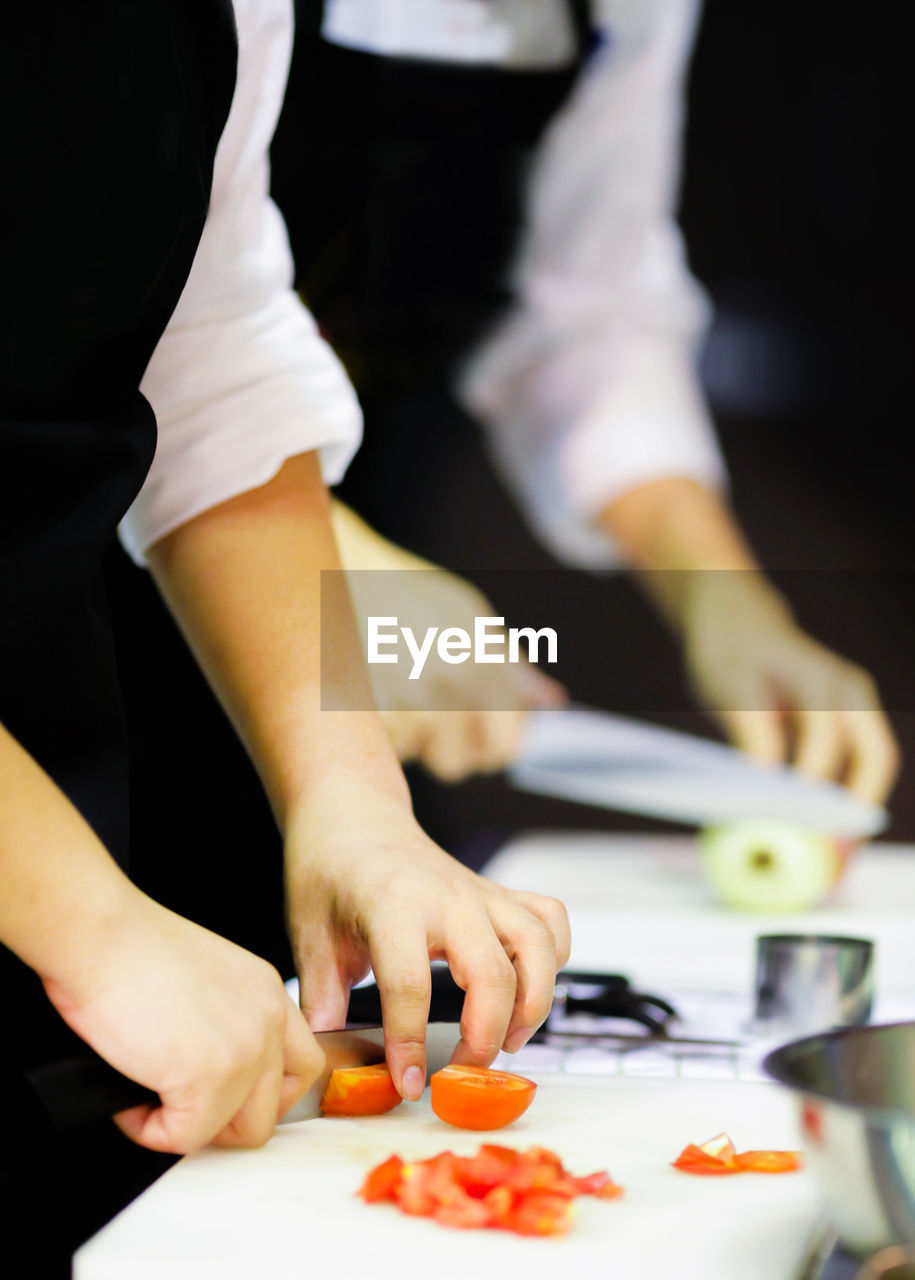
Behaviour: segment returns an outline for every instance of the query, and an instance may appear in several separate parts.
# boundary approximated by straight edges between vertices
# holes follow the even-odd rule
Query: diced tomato
[[[508,1222],[515,1202],[515,1196],[511,1188],[507,1186],[494,1186],[483,1196],[483,1202],[489,1211],[492,1225],[503,1226]]]
[[[453,1196],[446,1201],[438,1204],[432,1213],[432,1217],[443,1225],[461,1228],[477,1228],[491,1225],[493,1218],[492,1210],[483,1200],[474,1198],[464,1193]]]
[[[590,1195],[600,1198],[614,1199],[622,1195],[622,1188],[613,1182],[609,1174],[605,1171],[600,1171],[588,1176],[572,1179],[579,1194]]]
[[[382,1063],[367,1066],[337,1069],[331,1073],[320,1104],[321,1113],[330,1116],[359,1116],[383,1114],[397,1106],[403,1100],[395,1087],[387,1066]]]
[[[735,1162],[736,1152],[734,1145],[726,1133],[722,1133],[702,1144],[700,1149],[707,1155],[721,1160],[726,1164],[733,1166]]]
[[[425,1160],[405,1164],[395,1155],[370,1172],[359,1194],[370,1203],[390,1199],[406,1214],[431,1217],[442,1225],[462,1228],[491,1227],[534,1236],[563,1234],[570,1227],[572,1199],[587,1193],[600,1198],[615,1198],[623,1193],[604,1170],[578,1179],[566,1171],[555,1153],[534,1146],[526,1151],[484,1144],[475,1156],[459,1157],[448,1151]]]
[[[544,1192],[527,1196],[518,1203],[507,1219],[508,1229],[523,1235],[544,1236],[565,1234],[571,1226],[573,1213],[571,1201],[567,1198]]]
[[[518,1152],[514,1149],[490,1145],[483,1145],[475,1156],[466,1161],[461,1174],[462,1184],[470,1194],[482,1197],[491,1189],[502,1185],[517,1166]]]
[[[399,1156],[393,1154],[389,1159],[372,1169],[369,1173],[359,1193],[366,1202],[371,1203],[393,1198],[393,1191],[400,1181],[403,1162]]]
[[[434,1113],[445,1122],[459,1128],[481,1130],[501,1128],[517,1119],[531,1105],[537,1086],[533,1081],[514,1074],[482,1068],[451,1064],[431,1076],[431,1103]]]

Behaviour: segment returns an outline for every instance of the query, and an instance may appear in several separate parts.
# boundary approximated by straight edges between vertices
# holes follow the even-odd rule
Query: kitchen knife
[[[383,1027],[374,1026],[314,1033],[327,1058],[322,1073],[306,1093],[279,1122],[283,1124],[314,1117],[320,1114],[320,1102],[332,1070],[342,1067],[368,1065],[385,1061]],[[426,1028],[426,1083],[432,1074],[448,1064],[460,1037],[460,1025],[455,1022],[429,1022]]]
[[[3,1092],[13,1100],[20,1116],[52,1133],[73,1132],[135,1105],[159,1105],[159,1098],[154,1092],[123,1075],[88,1049],[84,1053],[31,1070],[15,1080]],[[384,1035],[381,1026],[318,1032],[314,1034],[326,1057],[325,1067],[316,1081],[283,1119],[282,1123],[320,1115],[320,1101],[332,1070],[339,1067],[367,1065],[384,1061]],[[447,1064],[460,1037],[459,1025],[455,1023],[429,1023],[426,1036],[427,1076]]]
[[[837,836],[864,838],[878,834],[889,822],[886,810],[862,800],[840,785],[805,778],[793,768],[765,766],[726,745],[606,712],[575,706],[560,709],[531,711],[527,716],[519,753],[507,777],[519,789],[656,818],[703,826],[750,818],[776,819]]]

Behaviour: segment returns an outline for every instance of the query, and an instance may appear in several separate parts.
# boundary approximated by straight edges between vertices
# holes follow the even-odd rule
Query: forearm
[[[292,458],[268,484],[217,506],[181,527],[150,549],[150,566],[193,651],[246,746],[261,777],[282,828],[290,811],[318,787],[346,786],[356,779],[401,803],[408,803],[405,783],[381,721],[374,711],[321,712],[321,570],[341,567],[330,518],[330,504],[314,454]],[[371,694],[353,617],[334,617],[334,670],[350,690],[353,706],[371,707]]]
[[[119,929],[129,903],[140,897],[77,810],[25,750],[0,725],[0,939],[43,978],[69,987],[95,965],[100,943]]]
[[[763,608],[784,614],[788,609],[764,575],[733,514],[717,493],[685,477],[666,477],[635,488],[604,508],[598,520],[621,548],[629,564],[637,571],[646,591],[675,630],[682,633],[697,590],[710,580],[709,571],[734,571],[726,581],[746,587]]]

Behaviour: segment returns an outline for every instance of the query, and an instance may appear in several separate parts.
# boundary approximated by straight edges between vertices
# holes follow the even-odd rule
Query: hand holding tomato
[[[303,1010],[313,1030],[343,1026],[351,987],[372,968],[381,996],[387,1062],[399,1094],[417,1100],[425,1085],[425,1032],[431,992],[430,960],[445,959],[465,996],[456,1062],[486,1067],[502,1048],[515,1052],[544,1020],[551,1005],[555,975],[569,957],[570,941],[566,910],[554,899],[505,889],[470,871],[429,840],[397,799],[375,794],[354,807],[351,791],[340,797],[327,790],[288,821],[286,849],[287,904]]]

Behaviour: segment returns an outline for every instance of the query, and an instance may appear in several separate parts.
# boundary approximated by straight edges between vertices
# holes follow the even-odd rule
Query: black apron
[[[119,521],[143,483],[155,449],[155,417],[138,389],[142,374],[186,282],[206,216],[216,147],[235,89],[235,22],[229,0],[46,0],[5,12],[0,54],[0,100],[2,104],[0,226],[4,304],[0,313],[0,720],[58,783],[122,864],[127,858],[127,808],[124,736],[113,648],[100,572]],[[73,1038],[45,998],[36,977],[9,952],[0,948],[0,990],[3,1000],[2,1071],[66,1053]]]
[[[506,271],[523,217],[524,181],[536,144],[577,77],[589,41],[587,0],[568,0],[579,39],[577,63],[563,70],[527,71],[375,55],[333,45],[321,38],[323,4],[314,0],[296,0],[297,34],[286,100],[272,148],[272,192],[287,221],[297,269],[297,285],[364,395],[447,374],[459,354],[481,333],[508,299]]]

